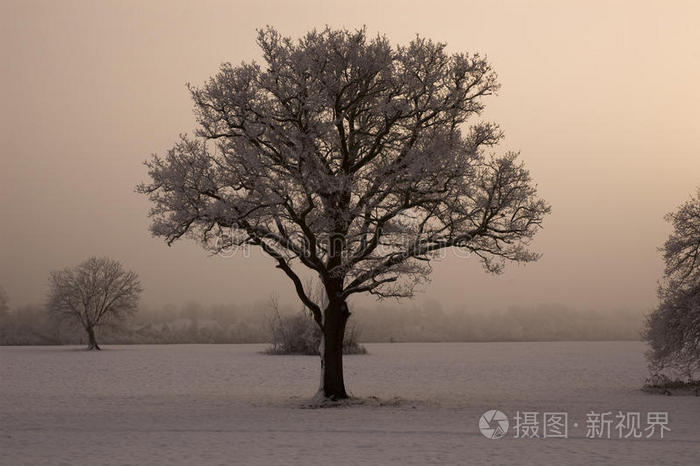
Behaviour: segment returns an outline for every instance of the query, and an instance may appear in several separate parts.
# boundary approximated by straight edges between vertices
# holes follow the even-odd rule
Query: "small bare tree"
[[[59,271],[51,272],[49,282],[48,311],[60,322],[67,322],[82,326],[88,335],[89,343],[88,350],[100,350],[95,334],[96,328],[110,322],[121,321],[135,313],[142,288],[135,272],[125,270],[118,261],[107,258],[91,257],[79,265]]]

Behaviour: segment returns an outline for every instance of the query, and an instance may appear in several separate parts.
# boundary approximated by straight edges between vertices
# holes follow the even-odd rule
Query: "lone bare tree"
[[[664,276],[658,291],[660,303],[648,318],[645,336],[651,348],[647,356],[654,371],[669,368],[681,373],[689,381],[693,379],[695,373],[700,370],[700,188],[696,195],[681,205],[677,211],[668,214],[665,219],[673,225],[673,231],[661,249],[665,263]]]
[[[107,258],[91,257],[77,266],[50,273],[49,287],[48,310],[60,323],[64,321],[81,325],[88,334],[89,342],[88,350],[100,350],[95,334],[97,327],[107,323],[122,320],[136,313],[138,299],[142,289],[136,273],[125,270],[118,261]]]
[[[265,64],[222,65],[218,73],[201,87],[189,86],[199,126],[195,138],[184,136],[162,157],[155,155],[147,163],[151,181],[136,188],[152,200],[152,233],[171,243],[188,234],[216,252],[221,247],[251,245],[261,248],[291,280],[299,297],[323,331],[321,393],[331,399],[347,398],[342,365],[342,341],[349,315],[347,299],[357,293],[370,293],[379,297],[409,297],[430,272],[430,261],[448,248],[477,256],[489,272],[500,272],[506,260],[528,262],[539,256],[526,248],[550,207],[538,197],[532,179],[514,152],[499,156],[484,153],[503,137],[497,125],[485,122],[464,125],[483,110],[482,98],[498,90],[496,75],[480,55],[448,54],[444,44],[418,37],[406,46],[393,47],[384,36],[368,38],[365,30],[314,30],[296,42],[269,27],[257,33]],[[326,294],[327,306],[313,301],[300,279],[299,268],[309,269],[318,275]]]

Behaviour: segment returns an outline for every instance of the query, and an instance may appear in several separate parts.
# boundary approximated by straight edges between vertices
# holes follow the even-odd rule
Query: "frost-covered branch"
[[[189,86],[199,127],[194,138],[183,137],[163,158],[155,156],[147,163],[151,181],[137,188],[152,199],[153,234],[164,237],[169,244],[187,234],[207,244],[224,227],[237,231],[237,244],[255,244],[271,255],[297,288],[303,292],[292,262],[317,272],[328,291],[344,297],[353,293],[370,292],[380,296],[410,296],[430,271],[429,262],[440,249],[459,248],[477,255],[489,271],[499,272],[506,260],[529,262],[538,256],[526,249],[550,207],[538,197],[532,179],[513,152],[500,157],[489,153],[503,136],[495,123],[473,121],[484,109],[483,98],[498,91],[497,77],[484,57],[477,54],[447,54],[446,45],[418,37],[406,46],[393,47],[385,37],[368,38],[365,30],[352,31],[327,29],[312,32],[296,42],[269,28],[259,31],[258,42],[263,54],[264,64],[223,65],[217,74],[200,87]],[[299,297],[313,311],[311,301],[301,292]]]

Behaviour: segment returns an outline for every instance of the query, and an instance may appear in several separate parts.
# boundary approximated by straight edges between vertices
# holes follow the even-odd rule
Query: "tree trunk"
[[[101,349],[97,343],[95,336],[94,328],[92,327],[88,327],[87,330],[89,341],[88,350],[99,350]]]
[[[330,302],[324,312],[323,335],[321,346],[321,390],[326,398],[336,400],[349,398],[344,385],[342,355],[343,357],[343,343],[346,324],[350,315],[345,300]]]

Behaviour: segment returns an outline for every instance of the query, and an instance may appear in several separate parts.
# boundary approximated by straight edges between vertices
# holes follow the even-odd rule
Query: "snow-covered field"
[[[365,400],[363,404],[329,409],[309,409],[306,403],[318,385],[318,361],[316,357],[260,355],[263,345],[106,346],[103,352],[88,352],[76,347],[0,347],[0,463],[9,465],[74,464],[259,464],[263,465],[450,464],[671,464],[700,465],[700,398],[650,395],[638,390],[646,379],[642,342],[549,342],[533,343],[369,344],[369,356],[346,356],[346,383],[354,395]],[[591,412],[641,412],[643,424],[647,412],[668,412],[670,431],[660,438],[618,439],[586,439],[586,413]],[[515,439],[512,425],[516,411],[568,412],[568,438]],[[488,409],[500,409],[510,418],[511,428],[503,438],[491,441],[479,432],[478,419]]]

